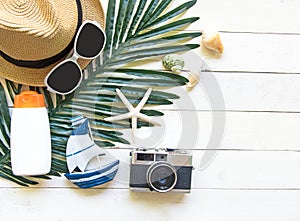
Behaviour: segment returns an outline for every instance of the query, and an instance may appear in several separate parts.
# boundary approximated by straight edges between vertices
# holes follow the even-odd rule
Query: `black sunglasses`
[[[98,22],[86,20],[80,27],[76,35],[75,40],[74,47],[74,51],[73,55],[69,58],[63,61],[57,65],[49,72],[44,81],[45,84],[50,92],[57,93],[63,95],[71,93],[79,86],[82,80],[83,76],[82,71],[80,67],[77,62],[78,58],[89,59],[93,59],[100,55],[105,44],[106,38],[105,34]]]

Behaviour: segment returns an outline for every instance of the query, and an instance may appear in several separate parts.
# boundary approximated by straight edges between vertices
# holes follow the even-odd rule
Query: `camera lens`
[[[147,176],[148,185],[156,191],[159,192],[167,192],[173,189],[176,184],[177,180],[177,176],[175,168],[169,164],[164,162],[158,162],[149,167],[148,171]]]

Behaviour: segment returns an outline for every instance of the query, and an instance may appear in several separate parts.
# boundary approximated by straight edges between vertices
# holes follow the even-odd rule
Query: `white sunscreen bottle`
[[[10,140],[11,152],[11,158],[12,170],[15,175],[20,175],[24,176],[29,175],[42,175],[50,172],[51,166],[51,139],[49,121],[46,107],[43,95],[33,91],[25,91],[20,94],[15,96],[14,107],[11,118],[11,136]]]

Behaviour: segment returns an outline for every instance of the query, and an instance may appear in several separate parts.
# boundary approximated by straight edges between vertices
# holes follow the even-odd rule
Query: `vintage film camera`
[[[131,152],[130,173],[130,181],[129,185],[131,190],[138,191],[156,191],[162,193],[171,191],[176,192],[189,193],[191,189],[191,179],[193,166],[192,165],[192,155],[183,150],[159,149],[157,150],[135,150]]]

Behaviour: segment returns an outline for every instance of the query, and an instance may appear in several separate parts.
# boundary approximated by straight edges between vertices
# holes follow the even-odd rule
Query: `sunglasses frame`
[[[106,37],[105,33],[101,27],[96,21],[86,20],[81,24],[81,25],[76,34],[74,43],[73,52],[71,57],[66,59],[55,66],[47,75],[44,80],[45,85],[47,86],[47,90],[53,93],[56,93],[61,95],[65,95],[69,94],[73,92],[78,88],[82,81],[83,77],[83,75],[82,70],[77,61],[80,58],[90,60],[92,60],[99,56],[102,52],[105,46],[106,42]],[[77,66],[80,71],[81,75],[80,79],[75,87],[71,90],[67,92],[63,93],[55,90],[48,84],[48,80],[49,78],[56,69],[66,63],[68,62],[73,62]],[[86,24],[92,24],[98,28],[100,29],[103,34],[104,37],[103,46],[101,49],[98,54],[92,57],[88,57],[82,56],[77,52],[76,47],[79,36],[79,35]]]

